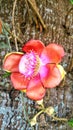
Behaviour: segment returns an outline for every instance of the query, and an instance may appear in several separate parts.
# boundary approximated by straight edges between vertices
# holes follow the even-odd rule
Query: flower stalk
[[[45,108],[46,107],[42,108],[43,109],[39,111],[30,121],[30,125],[33,126],[37,124],[37,119],[40,114],[45,113],[50,117],[52,118],[52,121],[59,121],[68,122],[68,119],[64,118],[61,118],[54,116],[54,108],[50,106],[51,107]]]

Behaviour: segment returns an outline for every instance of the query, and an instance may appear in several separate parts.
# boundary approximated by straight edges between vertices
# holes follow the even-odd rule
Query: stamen
[[[30,53],[26,53],[21,59],[20,63],[19,64],[19,69],[20,73],[24,74],[25,76],[26,77],[31,78],[29,77],[33,77],[38,73],[40,65],[40,59],[38,55],[32,51]]]
[[[38,73],[40,66],[40,59],[38,55],[36,55],[36,64],[34,70],[33,76],[34,76]]]

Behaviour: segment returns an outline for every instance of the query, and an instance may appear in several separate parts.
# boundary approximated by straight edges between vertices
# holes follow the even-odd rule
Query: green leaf
[[[5,48],[9,48],[9,45],[3,42],[0,42],[0,49]]]
[[[68,123],[72,128],[73,126],[73,119],[70,119],[68,122]]]
[[[2,26],[2,33],[6,36],[8,36],[9,35],[10,27],[8,23],[4,23],[3,21]]]
[[[71,4],[73,4],[73,0],[70,0]]]
[[[6,72],[3,74],[3,78],[5,78],[9,76],[10,76],[11,72]]]

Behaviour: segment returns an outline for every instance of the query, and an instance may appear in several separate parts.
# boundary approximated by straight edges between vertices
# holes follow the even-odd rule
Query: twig
[[[29,3],[35,12],[41,23],[44,29],[46,29],[46,26],[43,21],[40,14],[39,15],[38,9],[34,4],[32,1],[33,0],[28,0]]]
[[[15,11],[17,0],[15,0],[13,6],[12,19],[13,30],[15,38],[15,42],[16,50],[18,51],[17,39],[16,36],[15,23],[14,17],[15,15]]]
[[[29,18],[30,22],[33,22],[31,20],[29,8],[28,1],[26,0],[25,1],[27,7]]]
[[[51,115],[46,111],[43,112],[47,113],[52,119],[52,121],[62,121],[67,122],[69,120],[66,118],[60,118],[55,116],[51,114]]]

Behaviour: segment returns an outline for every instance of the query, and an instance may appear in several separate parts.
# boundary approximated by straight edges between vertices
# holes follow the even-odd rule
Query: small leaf
[[[73,126],[73,119],[70,119],[68,122],[68,123],[72,128]]]
[[[73,0],[70,0],[71,4],[73,4]]]
[[[6,72],[3,74],[3,78],[5,78],[9,76],[10,76],[11,73],[10,72]]]
[[[6,36],[8,36],[9,35],[10,27],[8,23],[4,23],[3,21],[2,26],[3,24],[2,33]]]

